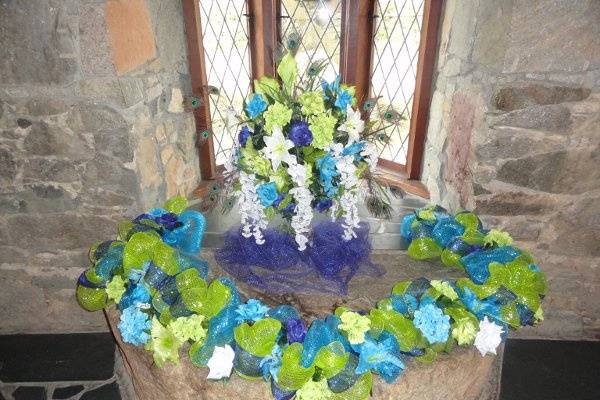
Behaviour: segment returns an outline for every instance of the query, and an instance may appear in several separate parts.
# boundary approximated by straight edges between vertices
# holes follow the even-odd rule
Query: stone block
[[[123,74],[136,68],[156,57],[156,51],[154,37],[149,13],[144,0],[130,0],[126,1],[118,0],[108,0],[105,5],[105,9],[106,23],[108,30],[110,40],[112,60],[118,73]]]
[[[71,107],[67,120],[67,126],[75,132],[92,132],[110,130],[124,130],[129,128],[129,123],[117,109],[106,106],[96,103],[81,103]]]
[[[590,195],[576,202],[571,206],[560,210],[557,215],[550,219],[550,223],[556,233],[556,237],[554,241],[550,243],[550,247],[548,251],[556,254],[581,256],[600,257],[600,199],[597,195],[595,196]]]
[[[80,4],[79,32],[81,59],[83,72],[87,76],[114,76],[116,72],[110,54],[110,48],[105,19],[104,7],[98,4],[88,3]]]
[[[129,135],[121,130],[116,130],[112,131],[107,131],[95,132],[93,136],[94,138],[94,146],[98,152],[111,155],[117,158],[119,162],[126,163],[133,161],[133,150],[130,141]]]
[[[36,213],[43,214],[69,211],[77,208],[79,202],[76,195],[69,191],[59,185],[39,182],[40,183],[27,184],[20,190],[11,195],[4,195],[2,196],[16,206],[14,212],[23,213]]]
[[[578,194],[600,188],[600,170],[595,152],[597,148],[554,152],[507,161],[499,168],[496,178],[501,181],[536,190],[553,193],[563,193]]]
[[[0,71],[0,80],[3,84],[66,85],[74,81],[78,71],[78,64],[71,54],[63,54],[64,49],[73,49],[74,33],[65,27],[64,19],[72,7],[77,7],[74,3],[68,2],[51,3],[47,0],[38,1],[3,1],[0,5],[0,55],[3,65]]]
[[[42,121],[38,123],[36,120],[28,130],[23,143],[23,149],[31,155],[38,156],[55,156],[69,158],[73,160],[82,160],[91,158],[93,149],[86,139],[79,135],[74,134],[66,129],[56,125],[52,125]]]
[[[551,135],[520,128],[499,127],[492,128],[488,131],[484,142],[476,145],[475,151],[478,161],[492,165],[497,164],[500,159],[512,159],[540,153],[545,153],[562,150],[567,144],[567,138],[562,135]]]
[[[24,183],[30,183],[38,181],[47,181],[65,183],[71,183],[79,180],[82,167],[76,162],[69,160],[53,158],[45,158],[31,157],[23,160],[23,171],[22,175]]]
[[[571,126],[571,115],[569,109],[562,105],[555,105],[539,106],[535,105],[523,109],[512,111],[497,118],[492,124],[496,126],[506,126],[533,129],[545,131],[556,131],[558,132],[565,131]]]
[[[523,191],[508,191],[496,189],[491,189],[492,193],[488,195],[478,196],[475,199],[476,206],[475,211],[481,214],[501,216],[532,215],[538,215],[552,212],[556,208],[559,203],[555,197],[548,195],[534,193],[530,193]]]
[[[59,250],[71,250],[89,247],[90,243],[103,240],[110,237],[114,237],[114,228],[116,221],[109,217],[94,215],[86,215],[69,213],[53,213],[41,215],[31,214],[22,214],[10,215],[6,217],[7,239],[5,244],[17,246],[30,251],[55,252]]]
[[[119,107],[123,107],[128,108],[144,100],[143,84],[141,80],[135,79],[120,79],[104,78],[98,79],[84,80],[79,83],[79,88],[81,95],[87,98],[104,101]]]
[[[558,104],[566,102],[576,102],[587,98],[591,93],[590,89],[582,87],[556,86],[537,84],[528,84],[530,85],[502,87],[496,90],[493,96],[494,106],[498,109],[504,111],[511,111],[528,107],[534,105],[541,105]]]
[[[83,179],[87,184],[113,191],[117,193],[128,195],[137,188],[137,177],[135,171],[124,166],[119,160],[101,153],[98,153],[86,164]]]
[[[525,72],[578,72],[600,68],[600,3],[595,0],[580,0],[575,3],[570,0],[558,0],[556,1],[518,2],[514,3],[510,28],[510,42],[504,62],[504,72],[510,73]]]
[[[17,171],[17,166],[15,158],[12,152],[6,148],[0,147],[0,186],[11,185],[14,181]]]

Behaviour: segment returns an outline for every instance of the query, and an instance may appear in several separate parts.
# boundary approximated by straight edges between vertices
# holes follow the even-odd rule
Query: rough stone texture
[[[597,300],[600,292],[600,210],[598,206],[600,189],[600,3],[592,0],[570,1],[541,0],[535,2],[470,0],[465,2],[447,1],[441,26],[442,30],[425,153],[423,179],[430,191],[433,200],[453,209],[468,208],[478,211],[486,223],[509,231],[521,246],[533,253],[548,276],[549,293],[544,302],[546,321],[538,327],[521,330],[519,336],[580,339],[600,339],[600,304]]]
[[[489,356],[483,357],[473,348],[456,348],[449,354],[440,356],[433,364],[425,365],[409,360],[406,369],[397,383],[388,385],[376,376],[374,380],[373,399],[422,399],[491,400],[497,397],[502,351],[498,357]],[[237,399],[266,399],[271,397],[268,385],[263,380],[251,381],[243,380],[234,374],[227,384],[207,381],[208,368],[196,368],[189,362],[182,349],[180,365],[160,369],[153,366],[151,354],[144,350],[122,342],[116,326],[119,320],[118,312],[112,308],[107,311],[106,316],[123,356],[125,367],[129,371],[136,394],[141,399],[159,398],[164,399]],[[389,293],[392,284],[398,280],[427,276],[434,278],[459,276],[438,264],[411,261],[404,252],[377,252],[374,256],[374,261],[384,265],[387,271],[383,278],[377,279],[358,276],[351,281],[348,297],[333,296],[295,295],[274,296],[258,292],[245,285],[238,285],[244,296],[256,296],[268,304],[291,304],[297,307],[306,320],[324,316],[342,304],[357,309],[372,308],[377,300]],[[207,253],[212,273],[218,275],[224,274],[213,262],[211,255]]]
[[[168,195],[191,193],[199,178],[193,116],[177,105],[190,90],[181,2],[152,0],[121,3],[145,9],[147,40],[152,41],[154,54],[146,59],[136,58],[135,71],[118,76],[117,71],[124,72],[120,65],[115,68],[112,55],[129,38],[111,30],[104,1],[43,0],[30,2],[0,0],[0,305],[1,333],[32,332],[92,331],[108,329],[102,318],[81,311],[74,300],[74,283],[81,270],[87,266],[86,253],[93,241],[113,238],[118,219],[162,203]],[[156,131],[161,131],[161,141],[156,138]],[[180,93],[175,100],[171,93]],[[170,157],[160,157],[166,151]]]

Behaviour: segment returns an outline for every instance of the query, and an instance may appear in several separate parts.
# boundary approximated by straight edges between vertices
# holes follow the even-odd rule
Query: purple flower
[[[315,209],[319,212],[322,213],[328,210],[332,205],[332,200],[330,199],[322,199],[315,205]]]
[[[293,121],[290,128],[289,135],[289,139],[297,146],[305,146],[309,145],[312,141],[313,137],[309,127],[308,123],[304,121]]]
[[[285,197],[283,193],[280,193],[273,203],[273,207],[278,208],[280,204],[283,200]]]
[[[172,230],[180,226],[177,215],[173,213],[166,213],[154,218],[156,222],[159,224],[164,226],[167,230]]]
[[[291,214],[294,212],[296,205],[295,203],[291,202],[281,211],[285,214]]]
[[[303,342],[307,332],[307,328],[302,319],[290,319],[286,321],[286,325],[287,339],[290,344],[296,342],[302,343]]]
[[[245,146],[246,143],[251,134],[250,130],[247,126],[243,126],[238,135],[238,139],[241,146]]]

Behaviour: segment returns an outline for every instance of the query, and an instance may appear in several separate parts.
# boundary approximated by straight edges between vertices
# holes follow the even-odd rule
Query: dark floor
[[[118,375],[115,371],[115,346],[111,334],[94,334],[46,335],[18,335],[0,336],[0,400],[25,400],[64,399],[101,400],[128,399],[120,392]],[[509,340],[505,347],[500,400],[600,400],[600,342],[541,341],[537,340]]]

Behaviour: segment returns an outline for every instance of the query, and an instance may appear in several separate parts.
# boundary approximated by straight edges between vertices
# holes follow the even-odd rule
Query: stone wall
[[[177,193],[188,194],[197,183],[199,172],[194,140],[194,118],[183,110],[183,95],[189,92],[185,35],[180,1],[162,0],[46,0],[26,1],[0,0],[0,322],[0,333],[107,330],[102,314],[81,312],[74,300],[74,282],[86,263],[87,248],[94,241],[114,237],[115,220],[156,204]]]
[[[473,208],[482,214],[485,222],[509,230],[519,244],[534,254],[547,274],[549,282],[549,294],[545,300],[546,320],[539,328],[523,330],[519,335],[557,338],[600,339],[600,144],[600,2],[593,0],[547,0],[525,1],[470,0],[464,1],[448,0],[445,7],[438,64],[426,146],[424,177],[433,199],[452,209]]]

